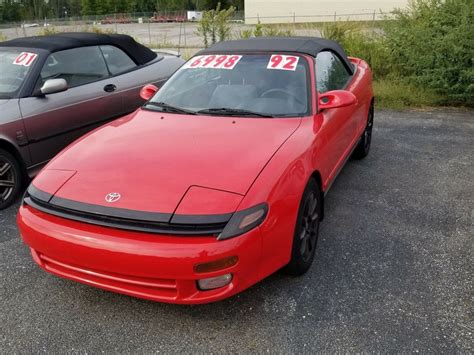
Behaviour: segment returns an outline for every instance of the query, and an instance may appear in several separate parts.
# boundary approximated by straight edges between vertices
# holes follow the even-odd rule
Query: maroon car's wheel
[[[21,170],[19,165],[15,158],[9,153],[1,149],[0,150],[0,210],[5,208],[9,206],[14,202],[18,195],[20,191],[21,187]]]
[[[373,103],[369,111],[367,123],[366,127],[361,137],[360,141],[358,145],[354,151],[353,156],[356,159],[362,159],[366,157],[369,153],[372,139],[372,135],[374,118],[374,108]]]
[[[319,233],[319,227],[321,212],[321,199],[320,190],[315,180],[311,179],[308,184],[305,190],[300,204],[295,232],[293,241],[292,252],[292,257],[290,262],[287,267],[287,271],[293,275],[302,275],[309,269],[314,259]]]

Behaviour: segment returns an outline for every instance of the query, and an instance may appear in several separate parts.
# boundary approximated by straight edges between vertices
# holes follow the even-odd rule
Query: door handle
[[[109,93],[113,92],[117,89],[116,85],[112,84],[109,84],[105,86],[104,89],[105,92],[109,92]]]

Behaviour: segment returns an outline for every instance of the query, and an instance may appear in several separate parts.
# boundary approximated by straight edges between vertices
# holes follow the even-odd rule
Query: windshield
[[[37,58],[37,54],[28,52],[23,52],[19,50],[11,50],[3,51],[3,49],[0,53],[0,99],[7,99],[15,97],[15,96],[21,87],[30,69],[36,60]]]
[[[307,64],[303,57],[277,54],[207,55],[194,57],[181,67],[166,83],[153,98],[146,107],[151,109],[170,108],[179,113],[186,113],[195,112],[204,114],[233,115],[259,116],[270,117],[296,117],[306,115],[309,110]]]

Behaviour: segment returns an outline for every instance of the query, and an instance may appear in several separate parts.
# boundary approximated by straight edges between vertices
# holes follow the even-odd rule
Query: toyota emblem
[[[113,203],[119,200],[121,197],[120,193],[114,192],[113,192],[106,195],[105,200],[109,203]]]

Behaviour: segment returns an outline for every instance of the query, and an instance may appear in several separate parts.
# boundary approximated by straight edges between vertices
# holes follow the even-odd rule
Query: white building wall
[[[388,13],[395,8],[405,7],[408,4],[409,0],[336,0],[326,1],[318,0],[245,0],[245,13],[246,23],[253,24],[260,20],[261,23],[283,23],[324,22],[338,20],[368,20],[377,19],[383,18],[380,12]]]

